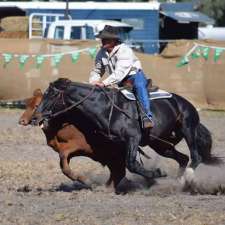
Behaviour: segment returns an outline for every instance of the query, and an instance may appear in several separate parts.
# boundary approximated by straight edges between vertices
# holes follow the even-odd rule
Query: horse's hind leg
[[[191,162],[190,167],[194,169],[202,162],[202,159],[198,152],[196,138],[196,128],[189,128],[185,127],[183,130],[184,136],[185,139],[190,151],[190,156],[192,161]]]
[[[170,158],[176,160],[179,165],[179,171],[178,176],[184,175],[183,174],[188,164],[189,158],[188,156],[176,150],[175,146],[171,144],[155,142],[155,143],[152,142],[149,146],[153,149],[160,155],[164,157]]]

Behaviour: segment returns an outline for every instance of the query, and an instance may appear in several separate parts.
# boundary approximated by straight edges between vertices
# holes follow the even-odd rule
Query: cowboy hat
[[[96,35],[97,38],[104,39],[120,39],[118,32],[118,28],[108,25],[105,25],[104,29]]]

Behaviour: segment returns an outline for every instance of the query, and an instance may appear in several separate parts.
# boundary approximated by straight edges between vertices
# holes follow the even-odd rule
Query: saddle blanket
[[[159,89],[158,90],[151,92],[149,92],[149,95],[151,100],[158,99],[167,98],[171,98],[172,96],[172,94],[163,90]],[[133,100],[137,100],[136,99],[133,93],[126,89],[122,89],[124,90],[121,90],[121,92],[127,99],[135,101]]]

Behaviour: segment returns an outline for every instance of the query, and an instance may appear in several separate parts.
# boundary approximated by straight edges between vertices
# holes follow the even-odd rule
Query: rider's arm
[[[96,57],[95,61],[95,65],[93,69],[90,74],[89,79],[89,83],[93,83],[99,81],[101,77],[102,77],[105,72],[105,68],[102,62],[102,55],[101,50],[100,50]]]
[[[117,55],[117,61],[115,65],[115,69],[113,73],[104,80],[101,82],[103,82],[105,86],[118,83],[124,79],[129,73],[131,69],[132,65],[134,61],[134,55],[132,51],[129,47],[125,47],[120,49]]]

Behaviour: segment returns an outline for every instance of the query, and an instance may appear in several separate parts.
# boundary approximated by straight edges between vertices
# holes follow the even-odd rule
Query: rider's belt
[[[136,74],[138,70],[136,67],[131,67],[131,68],[128,73],[128,75],[117,85],[122,86],[126,86],[131,87],[133,84],[133,82],[129,79],[131,76]]]
[[[134,67],[131,67],[130,71],[129,69],[128,77],[130,75],[134,75],[138,72],[138,68]]]

